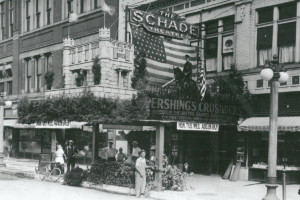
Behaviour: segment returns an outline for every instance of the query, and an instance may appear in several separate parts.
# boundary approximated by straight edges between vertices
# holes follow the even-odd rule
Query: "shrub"
[[[182,191],[186,189],[186,178],[187,174],[182,172],[181,170],[176,167],[168,166],[165,170],[163,174],[163,182],[162,184],[164,189],[169,190],[177,190]]]
[[[86,181],[87,175],[87,171],[85,171],[82,169],[78,167],[75,168],[71,171],[67,172],[64,177],[64,184],[71,186],[81,186],[82,183],[85,179]]]
[[[127,187],[134,187],[134,182],[135,178],[134,171],[135,167],[131,164],[126,163],[108,162],[102,161],[98,161],[93,164],[92,165],[90,172],[87,179],[88,181],[97,184],[104,184],[120,186]]]

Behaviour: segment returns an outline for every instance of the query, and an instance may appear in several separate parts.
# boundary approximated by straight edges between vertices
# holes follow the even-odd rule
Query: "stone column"
[[[45,59],[46,61],[45,56],[44,54],[41,54],[39,59],[42,61],[40,61],[41,67],[40,65],[41,73],[41,80],[40,91],[43,92],[45,91],[45,72],[46,74],[45,65]]]
[[[30,93],[34,93],[35,91],[35,62],[34,57],[30,57],[30,59],[29,63],[30,63],[28,67],[30,67],[31,77]]]

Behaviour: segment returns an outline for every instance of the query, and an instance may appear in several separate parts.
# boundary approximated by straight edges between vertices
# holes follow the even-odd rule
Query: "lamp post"
[[[263,200],[280,200],[276,195],[277,182],[277,178],[276,174],[277,170],[277,136],[278,114],[278,90],[279,82],[283,83],[287,81],[289,77],[287,73],[283,71],[283,65],[279,65],[278,57],[275,54],[272,61],[268,60],[267,59],[265,67],[260,74],[263,79],[268,81],[271,80],[270,93],[270,107],[269,130],[269,137],[268,160],[268,177],[266,186],[267,188],[267,193]]]
[[[4,136],[4,106],[11,107],[12,103],[11,101],[6,101],[4,102],[0,102],[0,167],[6,167],[6,166],[3,160],[4,160],[3,150],[4,148],[3,142]],[[3,99],[3,96],[2,97]]]

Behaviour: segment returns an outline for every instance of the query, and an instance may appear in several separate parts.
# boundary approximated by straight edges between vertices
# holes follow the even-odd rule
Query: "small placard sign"
[[[219,130],[219,124],[214,124],[200,123],[184,122],[177,122],[177,130],[181,130],[198,131],[203,131],[218,132]]]

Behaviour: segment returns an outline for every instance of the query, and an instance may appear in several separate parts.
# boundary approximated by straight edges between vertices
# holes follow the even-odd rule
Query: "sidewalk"
[[[151,199],[168,200],[174,200],[178,199],[185,200],[245,200],[254,200],[261,199],[265,196],[266,192],[265,184],[260,183],[251,181],[239,181],[235,182],[223,179],[218,175],[204,176],[206,175],[193,175],[188,177],[187,184],[190,189],[186,191],[178,192],[180,191],[163,191],[161,192],[151,191],[150,197]],[[6,167],[0,168],[0,173],[19,176],[19,177],[32,178],[32,180],[35,176],[35,169],[38,165],[38,161],[27,159],[4,158],[4,162],[6,163]],[[287,200],[300,199],[298,192],[300,185],[287,185]],[[112,192],[113,193],[123,193],[112,190],[115,186],[107,186],[105,190],[102,187],[102,191]],[[277,191],[277,196],[282,200],[282,188],[279,184]],[[79,165],[80,168],[86,169],[86,165]]]

